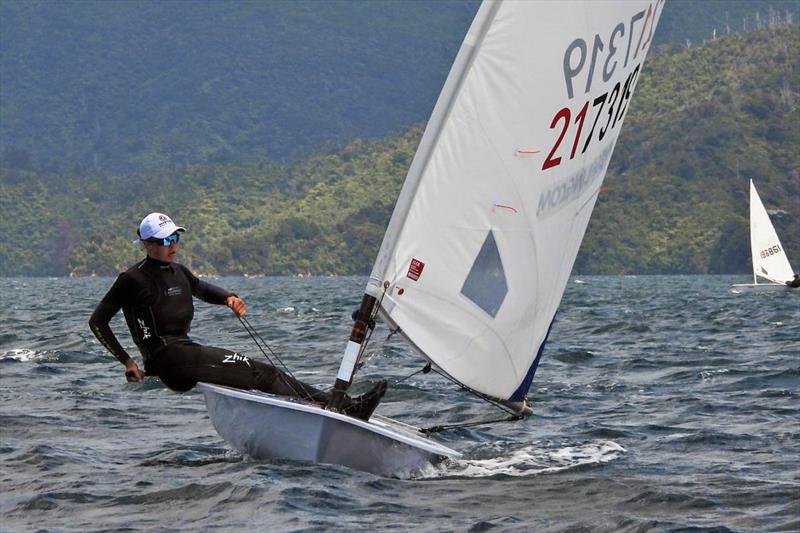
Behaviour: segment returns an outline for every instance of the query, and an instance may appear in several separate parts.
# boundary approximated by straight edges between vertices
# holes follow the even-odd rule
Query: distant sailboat
[[[337,401],[348,390],[378,314],[441,375],[502,409],[515,420],[530,412],[526,399],[606,171],[663,6],[663,0],[553,1],[486,0],[482,3],[456,58],[411,165],[369,279],[334,385],[334,400],[327,406],[201,383],[212,421],[223,438],[238,450],[255,458],[286,458],[332,463],[380,474],[393,474],[460,454],[428,438],[427,432],[378,415],[365,422],[337,413]]]
[[[750,235],[753,273],[753,284],[733,284],[733,292],[766,291],[783,291],[792,289],[785,283],[793,279],[794,273],[767,212],[760,198],[752,180],[750,180]],[[767,281],[759,283],[759,278]]]

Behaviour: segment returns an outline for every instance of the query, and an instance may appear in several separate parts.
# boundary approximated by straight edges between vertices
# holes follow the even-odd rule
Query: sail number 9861
[[[779,245],[775,245],[763,250],[760,251],[760,257],[763,259],[781,252],[781,249]]]

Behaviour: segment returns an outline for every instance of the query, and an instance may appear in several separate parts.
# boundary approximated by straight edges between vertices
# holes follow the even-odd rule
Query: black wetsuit
[[[185,266],[175,263],[164,263],[149,257],[121,274],[96,308],[89,322],[91,329],[100,342],[125,365],[130,358],[109,327],[110,319],[122,308],[132,338],[143,355],[146,374],[158,376],[170,389],[183,392],[193,388],[199,380],[242,389],[256,389],[276,394],[302,397],[322,402],[328,401],[328,394],[296,380],[268,364],[252,360],[233,351],[197,344],[188,337],[194,312],[193,296],[212,304],[224,304],[232,293],[196,278]]]

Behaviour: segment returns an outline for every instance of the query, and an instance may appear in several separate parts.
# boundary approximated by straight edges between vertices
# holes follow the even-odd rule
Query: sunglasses
[[[180,234],[176,232],[171,235],[167,237],[162,239],[158,239],[152,238],[146,241],[152,243],[160,244],[165,247],[169,247],[173,243],[177,244],[180,239]]]

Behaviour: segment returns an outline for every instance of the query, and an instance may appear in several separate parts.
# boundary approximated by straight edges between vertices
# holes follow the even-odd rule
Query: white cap
[[[139,229],[140,240],[144,241],[150,238],[155,238],[162,239],[167,237],[178,231],[187,231],[184,227],[177,226],[169,216],[161,213],[154,212],[146,216],[140,224]]]

